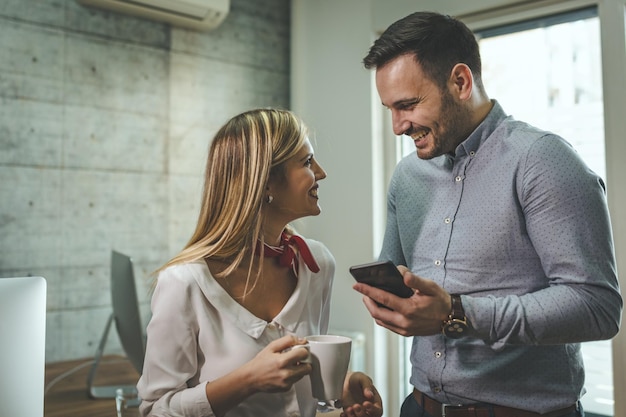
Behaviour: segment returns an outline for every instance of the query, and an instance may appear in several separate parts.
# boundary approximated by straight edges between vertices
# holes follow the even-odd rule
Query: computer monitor
[[[46,302],[47,283],[43,277],[17,277],[15,278],[0,278],[0,415],[15,417],[42,417],[44,410],[45,358]]]
[[[125,387],[130,388],[126,385],[102,386],[94,386],[94,380],[99,363],[102,357],[112,322],[114,322],[123,349],[128,359],[141,375],[145,350],[145,341],[144,330],[140,314],[132,260],[129,256],[112,250],[111,259],[111,290],[112,312],[107,322],[97,350],[94,362],[88,376],[88,387],[89,395],[93,398],[115,398],[115,392],[117,388]]]
[[[121,344],[128,358],[138,372],[141,374],[142,370],[145,351],[144,330],[141,319],[137,294],[132,261],[130,257],[116,251],[112,251],[111,264],[111,284],[112,306],[117,330]]]

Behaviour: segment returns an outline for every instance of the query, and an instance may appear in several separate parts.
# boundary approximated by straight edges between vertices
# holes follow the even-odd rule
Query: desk
[[[46,364],[46,387],[58,377],[64,374],[68,374],[52,384],[44,397],[44,417],[116,417],[115,399],[93,399],[88,396],[87,389],[87,376],[91,367],[92,359],[86,359]],[[140,377],[132,365],[126,358],[119,356],[105,356],[100,363],[95,380],[95,385],[135,384]],[[324,417],[338,417],[341,411],[334,411],[329,413],[317,414]],[[138,409],[130,409],[128,414],[132,417],[139,416]]]
[[[44,417],[116,417],[115,399],[93,399],[88,396],[87,387],[87,378],[93,359],[88,359],[46,364],[46,387],[59,376],[66,375],[52,384],[46,393],[44,399]],[[129,361],[120,356],[105,356],[100,363],[95,380],[96,385],[136,384],[140,377]],[[133,409],[134,415],[139,416],[137,409]]]

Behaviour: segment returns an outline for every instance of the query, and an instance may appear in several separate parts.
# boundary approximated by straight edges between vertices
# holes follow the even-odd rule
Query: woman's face
[[[268,185],[269,193],[273,198],[272,202],[266,205],[269,220],[282,223],[281,227],[294,220],[305,216],[318,215],[321,211],[318,202],[318,181],[326,178],[326,173],[313,157],[313,149],[308,138],[307,138],[297,154],[284,163],[283,175],[270,177]]]

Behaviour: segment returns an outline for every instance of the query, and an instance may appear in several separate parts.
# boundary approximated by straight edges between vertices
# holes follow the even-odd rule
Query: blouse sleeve
[[[142,376],[138,383],[139,394],[142,399],[140,410],[142,416],[214,416],[206,395],[206,381],[191,387],[189,381],[193,380],[198,371],[197,349],[196,336],[198,328],[190,298],[191,288],[189,284],[175,274],[175,270],[169,269],[161,272],[151,301],[152,317],[147,329],[147,343]]]

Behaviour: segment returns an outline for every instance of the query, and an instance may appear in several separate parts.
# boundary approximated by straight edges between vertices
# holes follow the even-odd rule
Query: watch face
[[[452,319],[445,324],[443,331],[446,337],[453,338],[459,338],[464,336],[468,328],[466,322],[456,319]]]

